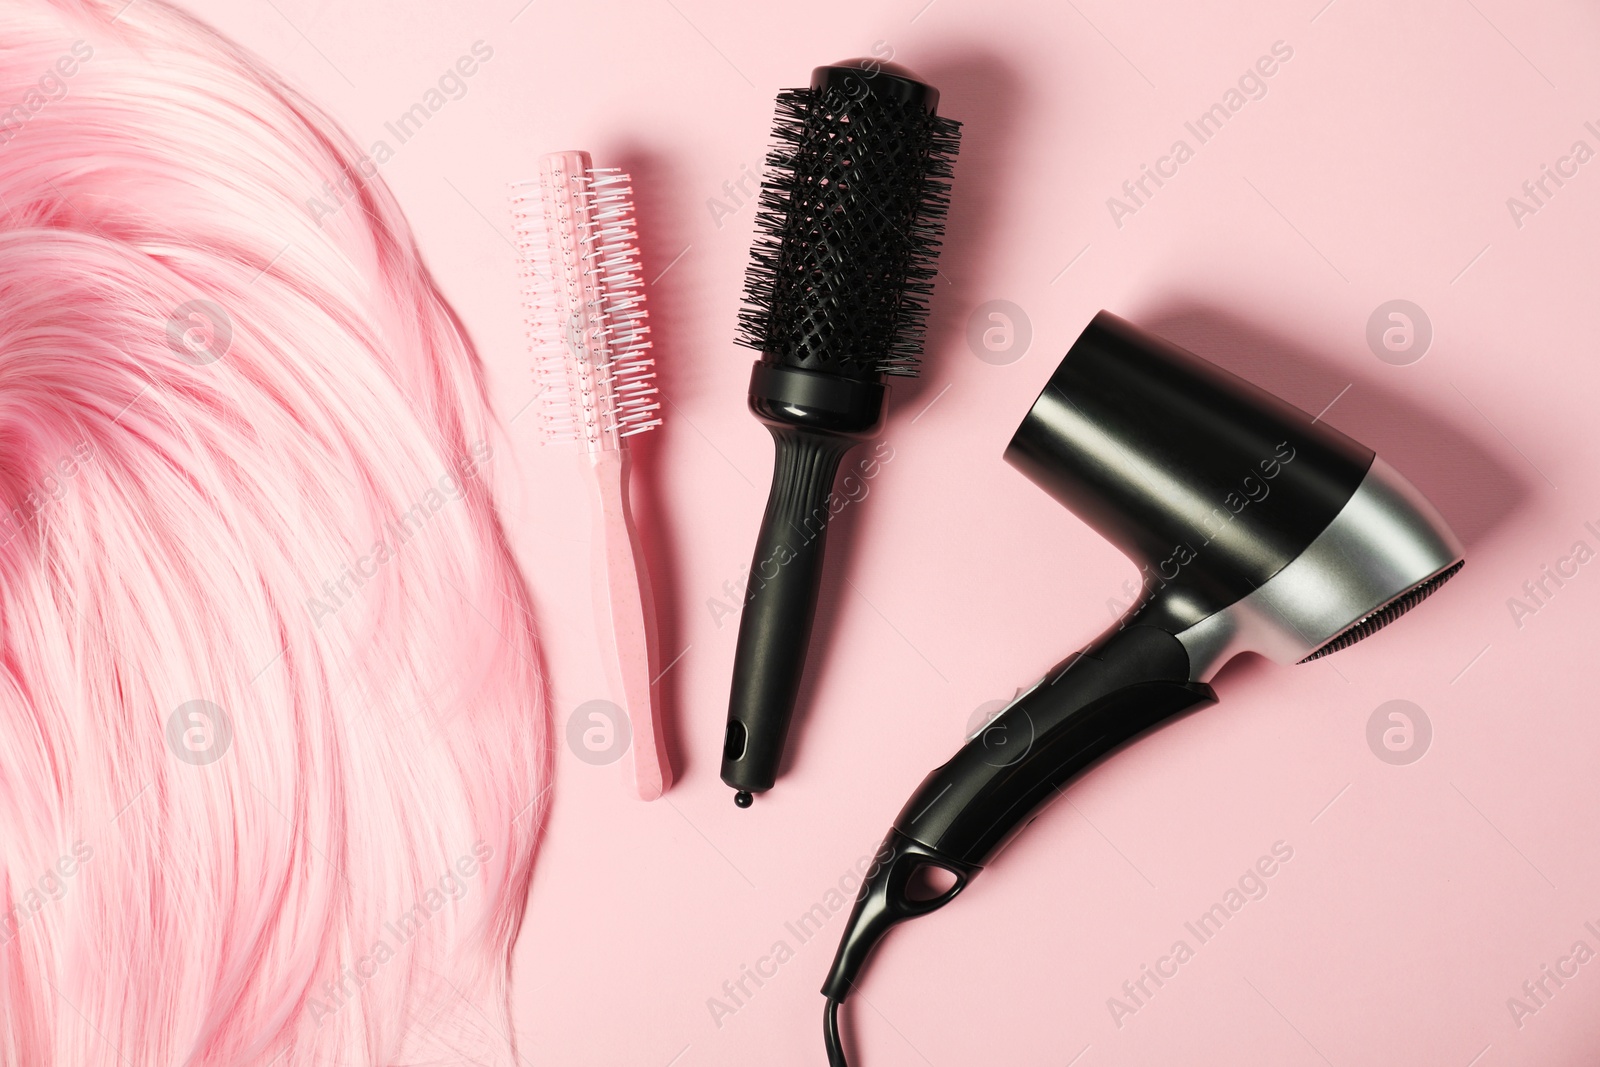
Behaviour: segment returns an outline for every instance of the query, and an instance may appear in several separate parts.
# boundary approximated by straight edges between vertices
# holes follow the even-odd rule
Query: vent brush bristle
[[[542,158],[540,178],[513,186],[513,219],[521,271],[527,333],[536,385],[538,420],[547,441],[579,441],[587,451],[618,448],[627,437],[660,425],[629,178],[615,169],[595,170],[584,152],[559,152]]]
[[[616,170],[595,170],[587,152],[558,152],[542,156],[539,179],[512,186],[513,219],[541,433],[547,442],[579,442],[594,491],[593,589],[597,623],[615,653],[604,658],[613,691],[622,696],[627,721],[610,723],[609,745],[632,744],[635,786],[642,799],[656,799],[671,785],[657,704],[655,618],[643,553],[629,507],[630,437],[661,425],[629,178]]]

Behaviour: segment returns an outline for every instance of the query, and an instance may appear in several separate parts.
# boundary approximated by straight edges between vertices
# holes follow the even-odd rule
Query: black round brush
[[[835,475],[843,455],[882,427],[889,375],[917,374],[960,124],[937,116],[938,91],[901,68],[868,59],[816,68],[809,88],[783,91],[776,102],[775,147],[767,161],[738,342],[760,352],[749,385],[749,406],[775,438],[775,475],[752,562],[739,631],[721,773],[742,807],[773,785],[800,685],[817,601]]]

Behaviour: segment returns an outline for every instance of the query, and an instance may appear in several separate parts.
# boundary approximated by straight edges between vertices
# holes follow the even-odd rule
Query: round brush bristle
[[[842,84],[780,92],[774,130],[776,146],[769,156],[756,222],[758,232],[747,274],[738,343],[760,351],[769,363],[854,377],[917,374],[959,135],[959,123],[933,115],[920,103],[886,91],[873,92],[874,76],[866,71]]]

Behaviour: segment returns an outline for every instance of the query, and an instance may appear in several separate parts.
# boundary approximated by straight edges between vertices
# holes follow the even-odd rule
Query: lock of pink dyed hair
[[[150,1065],[514,1063],[505,984],[549,783],[545,711],[528,601],[489,498],[490,431],[475,356],[419,259],[396,202],[329,118],[212,30],[153,0],[13,0],[0,8],[0,1014],[0,1053],[7,1064]],[[314,218],[304,207],[328,183],[355,191],[339,211]]]

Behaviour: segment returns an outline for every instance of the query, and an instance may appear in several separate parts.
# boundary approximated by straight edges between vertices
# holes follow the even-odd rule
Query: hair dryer
[[[904,806],[866,876],[826,982],[825,1033],[832,1067],[845,1065],[836,1016],[871,951],[892,926],[947,904],[1065,783],[1114,749],[1179,713],[1216,699],[1208,683],[1226,661],[1247,650],[1284,663],[1303,662],[1349,646],[1391,622],[1433,592],[1462,566],[1461,544],[1426,499],[1382,459],[1342,433],[1195,355],[1101,311],[1079,337],[1013,436],[1006,460],[1122,549],[1141,567],[1142,592],[1131,609],[1105,634],[1058,665],[925,780]],[[948,888],[918,894],[918,874],[927,867],[947,872]]]

